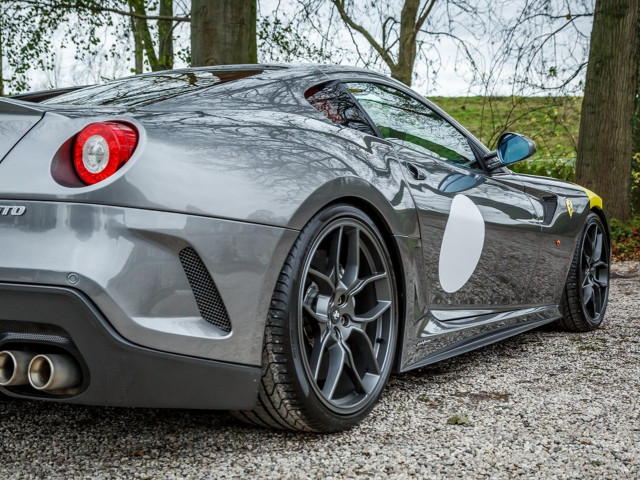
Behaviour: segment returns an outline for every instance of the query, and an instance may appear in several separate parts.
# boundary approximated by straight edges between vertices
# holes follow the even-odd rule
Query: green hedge
[[[528,174],[551,177],[572,182],[575,180],[575,159],[533,159],[516,164],[512,168],[512,170],[518,173]]]

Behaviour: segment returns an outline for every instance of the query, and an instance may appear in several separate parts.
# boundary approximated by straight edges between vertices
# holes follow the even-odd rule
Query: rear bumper
[[[174,408],[219,409],[251,409],[256,401],[261,372],[259,367],[239,365],[163,352],[136,345],[128,341],[116,332],[92,303],[82,294],[70,288],[0,283],[0,350],[16,348],[27,349],[37,353],[55,348],[74,356],[83,371],[83,379],[77,394],[59,397],[38,393],[30,387],[0,387],[0,392],[14,397],[63,401],[71,403],[112,406]]]
[[[217,409],[251,409],[257,397],[265,323],[277,277],[298,232],[271,226],[186,214],[81,203],[11,200],[0,200],[0,350],[25,350],[37,354],[62,353],[71,354],[82,371],[82,385],[64,394],[42,394],[28,385],[0,388],[0,392],[11,396],[94,405]],[[227,323],[215,323],[222,316]]]
[[[260,366],[265,323],[273,290],[283,263],[297,235],[293,230],[230,220],[167,212],[68,202],[0,201],[0,208],[20,206],[22,215],[0,215],[0,282],[70,288],[80,293],[100,311],[110,327],[132,344],[163,352],[250,366]],[[206,319],[206,311],[197,303],[196,292],[180,255],[185,250],[200,259],[196,269],[208,276],[224,306],[230,327],[224,330]],[[212,297],[204,292],[205,302]]]

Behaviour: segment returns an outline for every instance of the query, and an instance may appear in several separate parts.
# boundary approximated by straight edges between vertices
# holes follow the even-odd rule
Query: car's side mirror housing
[[[496,152],[498,158],[503,165],[511,165],[531,157],[536,151],[536,146],[534,141],[527,137],[516,133],[507,132],[501,135],[498,141]]]

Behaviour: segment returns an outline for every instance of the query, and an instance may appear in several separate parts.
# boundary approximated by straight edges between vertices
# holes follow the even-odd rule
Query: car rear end
[[[0,100],[0,371],[0,393],[15,397],[100,405],[226,409],[248,409],[254,405],[259,377],[263,321],[255,320],[265,312],[276,277],[273,265],[281,264],[296,233],[286,229],[215,216],[190,207],[186,199],[163,202],[149,198],[167,189],[154,176],[154,161],[161,165],[163,138],[156,114],[150,123],[127,108],[40,105],[14,100]],[[197,175],[197,167],[191,166],[188,175]]]

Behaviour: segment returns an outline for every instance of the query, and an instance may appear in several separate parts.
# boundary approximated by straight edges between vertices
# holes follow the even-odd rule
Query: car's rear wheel
[[[591,212],[587,217],[585,224],[576,248],[563,293],[562,302],[563,318],[558,321],[558,325],[565,330],[580,332],[590,331],[599,327],[603,321],[608,299],[609,283],[610,248],[606,230],[601,220],[597,214]]]
[[[272,299],[263,348],[263,374],[257,407],[253,411],[237,413],[241,419],[260,425],[304,431],[339,431],[353,426],[366,416],[380,396],[392,368],[397,334],[397,292],[390,257],[381,234],[372,220],[360,210],[348,205],[334,205],[319,213],[305,226],[287,258]]]

